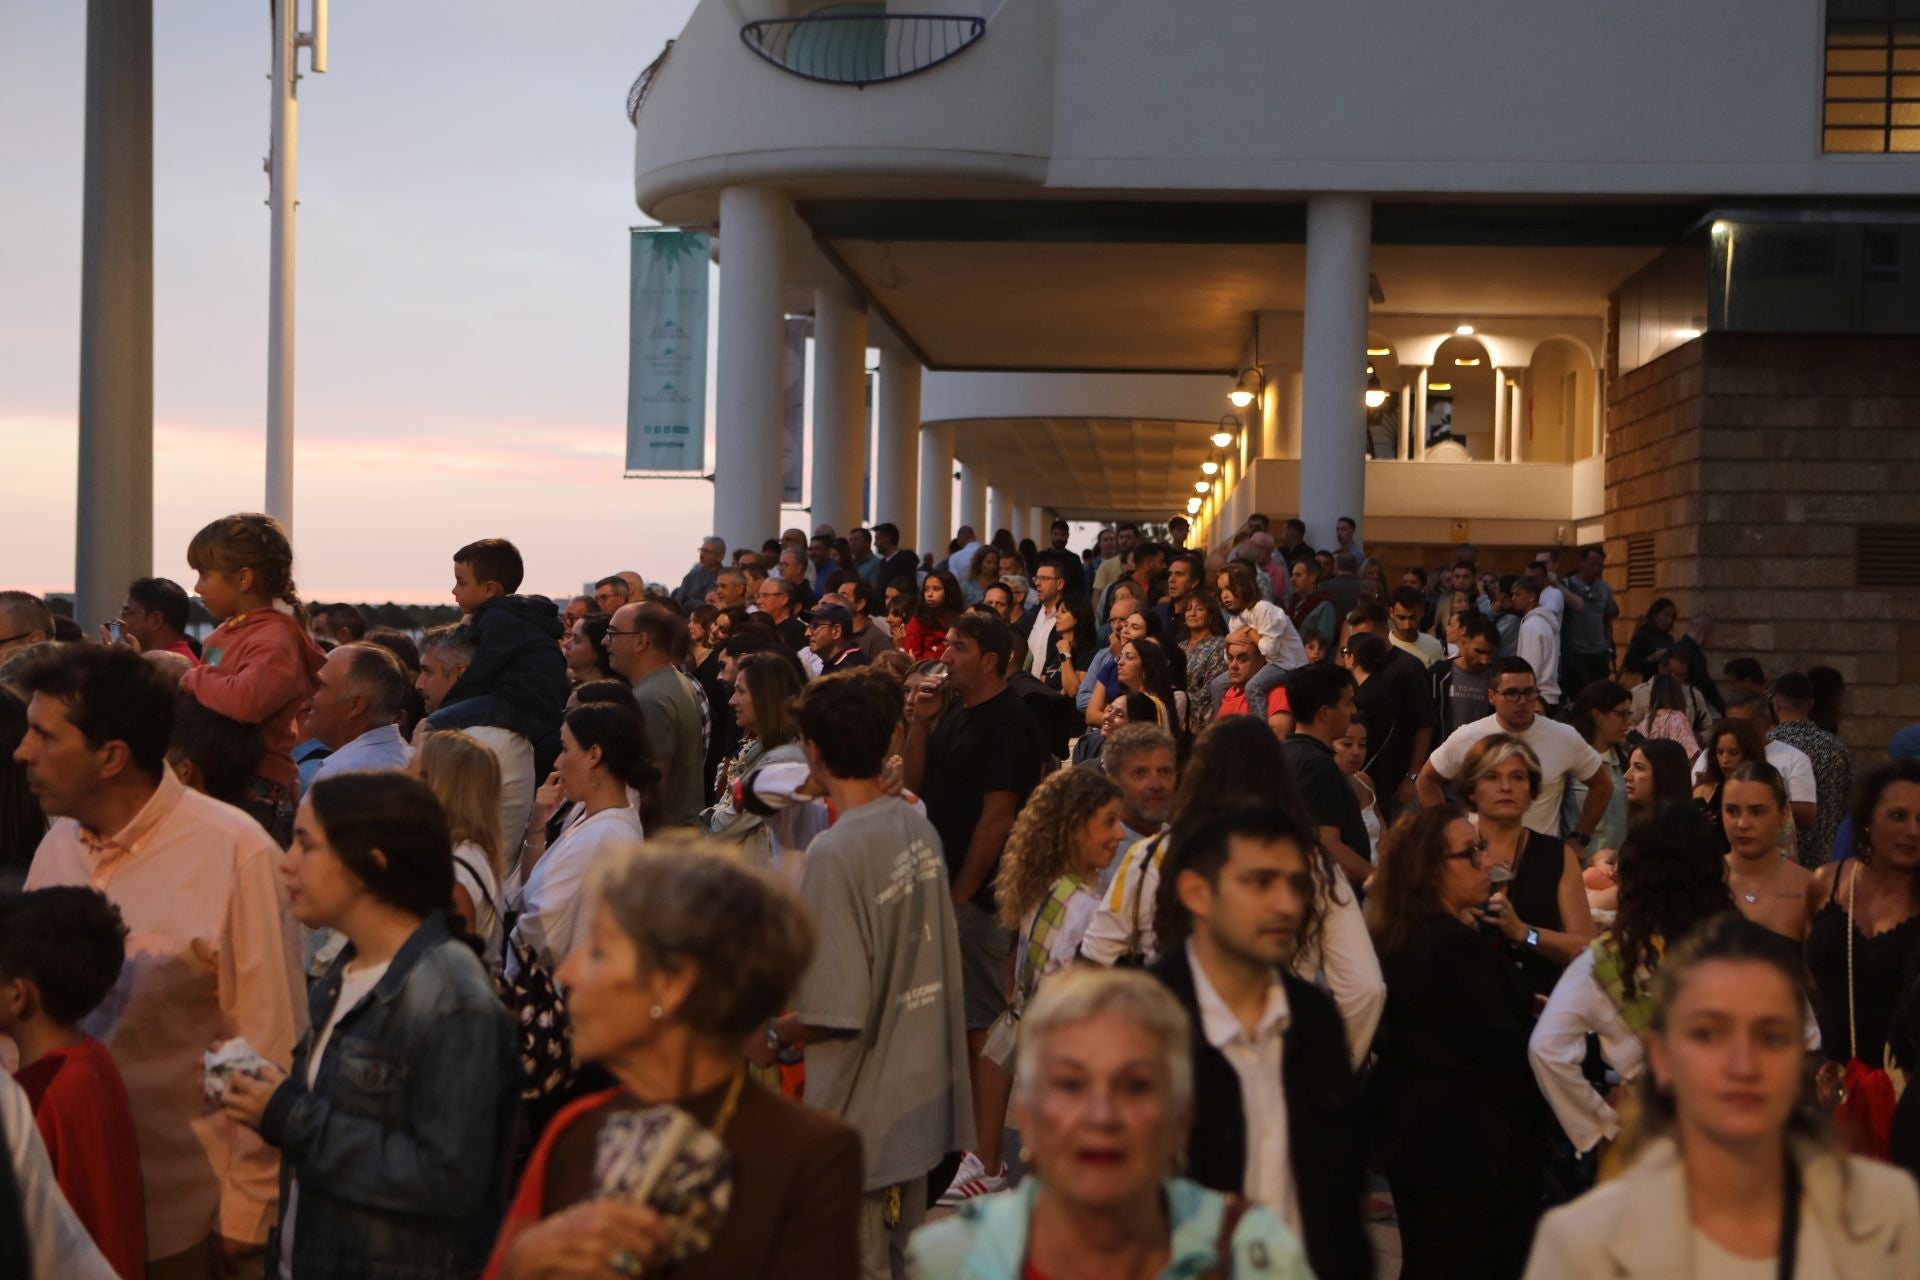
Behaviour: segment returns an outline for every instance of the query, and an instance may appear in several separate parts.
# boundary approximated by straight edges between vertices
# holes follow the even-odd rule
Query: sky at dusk
[[[633,77],[683,25],[694,0],[563,0],[537,5],[481,0],[462,4],[333,4],[329,74],[301,82],[295,542],[299,588],[308,599],[444,600],[455,546],[479,536],[510,536],[527,555],[529,591],[560,592],[618,568],[677,582],[712,518],[708,482],[622,479],[626,382],[627,227],[645,221],[632,202],[632,136],[623,103]],[[268,144],[270,43],[265,5],[196,1],[155,4],[155,572],[192,584],[183,554],[191,534],[211,517],[263,505],[268,221],[263,160]],[[13,6],[0,57],[0,188],[6,210],[0,268],[0,587],[70,590],[74,565],[85,3],[66,4]]]

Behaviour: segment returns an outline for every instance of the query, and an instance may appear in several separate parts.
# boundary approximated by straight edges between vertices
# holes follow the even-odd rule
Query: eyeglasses
[[[1525,689],[1504,689],[1495,691],[1497,696],[1509,702],[1519,702],[1539,699],[1539,688],[1527,688]]]
[[[1478,841],[1462,850],[1450,852],[1444,856],[1444,860],[1465,860],[1475,867],[1480,866],[1488,848],[1484,841]]]
[[[609,639],[619,636],[636,636],[644,633],[641,629],[622,630],[617,628],[609,627],[604,634]]]
[[[0,637],[0,646],[11,644],[18,641],[26,639],[34,633],[30,631],[6,637]]]

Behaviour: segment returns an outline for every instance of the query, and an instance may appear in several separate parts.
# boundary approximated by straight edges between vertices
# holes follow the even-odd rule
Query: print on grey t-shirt
[[[860,1133],[865,1155],[865,1189],[874,1191],[920,1176],[973,1137],[958,936],[939,837],[923,815],[891,795],[849,811],[809,846],[800,894],[814,915],[819,942],[793,1003],[800,1022],[851,1033],[815,1041],[806,1048],[806,1104],[844,1119]]]

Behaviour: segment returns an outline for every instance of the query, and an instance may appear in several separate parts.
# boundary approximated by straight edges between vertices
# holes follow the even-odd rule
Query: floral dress
[[[1180,642],[1179,648],[1186,654],[1187,728],[1190,733],[1197,733],[1206,723],[1210,713],[1207,691],[1212,681],[1227,670],[1223,636],[1208,636],[1196,643],[1189,638]]]

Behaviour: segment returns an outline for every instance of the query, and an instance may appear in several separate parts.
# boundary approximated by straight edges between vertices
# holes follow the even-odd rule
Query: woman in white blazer
[[[1821,1134],[1812,1111],[1803,1041],[1803,997],[1797,957],[1777,936],[1739,916],[1719,916],[1668,954],[1656,979],[1656,1004],[1647,1042],[1648,1071],[1641,1080],[1643,1128],[1637,1156],[1623,1175],[1547,1216],[1537,1231],[1526,1280],[1741,1280],[1786,1276],[1816,1280],[1920,1280],[1920,1193],[1908,1175],[1889,1166],[1847,1155]]]

